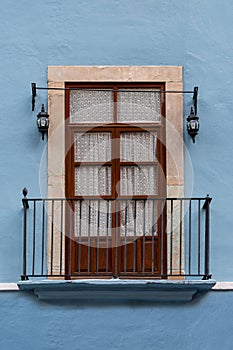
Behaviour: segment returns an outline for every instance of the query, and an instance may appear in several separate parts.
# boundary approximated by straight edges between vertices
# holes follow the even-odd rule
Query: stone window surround
[[[183,91],[182,70],[182,66],[48,66],[48,88],[64,88],[66,82],[146,82],[161,82],[165,83],[165,89],[169,91]],[[65,171],[64,162],[60,161],[65,159],[65,139],[64,125],[65,115],[65,91],[61,90],[48,90],[48,110],[50,117],[50,125],[48,135],[48,197],[65,196],[65,184],[64,186]],[[183,168],[183,98],[182,94],[166,93],[166,143],[167,151],[166,158],[167,162],[166,166],[167,172],[167,193],[168,197],[173,196],[177,192],[181,196],[183,192],[184,179]],[[171,156],[176,161],[176,169],[170,165]]]
[[[126,82],[165,83],[165,91],[183,91],[182,66],[48,66],[48,88],[64,88],[66,82]],[[65,197],[65,119],[65,90],[48,90],[48,110],[50,117],[50,125],[48,133],[48,198]],[[183,170],[184,166],[183,149],[183,93],[167,93],[165,97],[166,123],[166,161],[167,197],[183,197],[184,189],[184,174]],[[51,255],[47,248],[47,263],[49,264]],[[172,160],[175,160],[175,166]],[[48,231],[48,240],[50,234]],[[59,251],[58,247],[54,249]],[[56,265],[53,269],[56,270]]]

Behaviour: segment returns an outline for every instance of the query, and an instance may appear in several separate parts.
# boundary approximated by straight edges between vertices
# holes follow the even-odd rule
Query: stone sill
[[[214,280],[208,280],[206,281],[200,280],[124,280],[120,279],[102,280],[92,280],[58,280],[22,281],[18,282],[18,286],[21,291],[31,291],[41,300],[66,300],[99,301],[115,301],[139,301],[162,302],[188,302],[192,300],[196,294],[209,291],[216,283]]]

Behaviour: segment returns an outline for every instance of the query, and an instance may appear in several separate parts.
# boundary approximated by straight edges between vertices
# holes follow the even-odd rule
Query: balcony
[[[108,279],[140,280],[207,280],[211,278],[210,269],[210,208],[211,198],[208,196],[204,198],[155,198],[151,197],[138,199],[132,198],[114,198],[106,199],[93,197],[84,199],[70,198],[28,198],[24,191],[23,206],[23,268],[21,280],[24,281],[42,278],[49,280]]]

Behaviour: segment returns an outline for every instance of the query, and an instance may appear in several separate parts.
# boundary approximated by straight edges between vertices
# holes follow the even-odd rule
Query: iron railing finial
[[[24,197],[22,200],[23,204],[23,205],[27,210],[29,207],[29,205],[27,197],[28,191],[29,190],[25,187],[24,187],[22,192]]]

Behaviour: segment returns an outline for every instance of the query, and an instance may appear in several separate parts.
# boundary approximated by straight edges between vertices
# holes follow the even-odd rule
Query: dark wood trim
[[[152,88],[156,88],[161,90],[165,90],[165,86],[164,82],[98,82],[92,81],[94,82],[66,82],[65,84],[65,88],[86,88],[95,89],[93,88],[100,89],[112,89],[112,90],[124,88],[132,89],[136,88],[140,88],[144,89],[148,88],[148,89]],[[69,93],[69,90],[66,91]]]
[[[80,131],[85,132],[97,132],[99,128],[101,129],[106,126],[106,127],[115,128],[113,129],[122,128],[134,128],[132,127],[146,131],[154,130],[155,129],[161,127],[161,123],[159,122],[150,123],[150,122],[145,123],[141,122],[137,122],[133,123],[133,122],[126,123],[122,123],[118,122],[120,123],[103,123],[102,126],[98,126],[100,125],[96,123],[85,123],[87,124],[81,123],[70,123],[69,125],[70,129],[74,128],[75,129],[79,128],[78,129],[80,133]]]
[[[81,165],[92,166],[112,166],[112,195],[96,196],[96,198],[108,199],[113,200],[112,203],[113,212],[115,212],[116,203],[114,199],[119,198],[118,206],[123,199],[132,199],[166,198],[166,156],[165,139],[166,135],[164,117],[161,122],[147,123],[117,123],[117,90],[123,88],[156,88],[164,90],[166,85],[162,83],[114,83],[110,82],[100,83],[66,83],[66,87],[70,88],[74,87],[81,88],[108,88],[113,90],[114,112],[114,123],[100,125],[92,123],[85,124],[77,123],[69,124],[69,116],[70,112],[69,101],[70,90],[66,90],[65,95],[66,140],[65,177],[65,193],[67,198],[84,198],[81,196],[75,196],[74,181],[74,176],[75,168]],[[128,162],[120,161],[120,132],[145,132],[151,132],[155,131],[157,134],[157,158],[160,164],[160,170],[158,173],[158,193],[155,195],[127,196],[121,196],[117,187],[120,182],[120,166],[131,166],[136,164],[134,162]],[[111,132],[112,136],[111,142],[112,146],[112,160],[105,163],[99,162],[78,162],[74,161],[74,132]],[[120,214],[119,211],[116,215],[112,215],[112,230],[115,234],[111,238],[112,262],[111,260],[112,270],[109,275],[127,276],[127,278],[141,278],[140,276],[142,269],[139,251],[141,242],[137,242],[138,258],[138,269],[135,277],[130,273],[122,273],[120,263],[122,251],[121,246],[116,245],[122,238],[118,229],[118,235],[116,236],[116,224],[120,222]],[[153,238],[156,243],[158,258],[158,270],[154,271],[153,278],[162,273],[165,277],[167,270],[166,231],[165,233],[166,223],[166,207],[163,210],[163,224],[161,220],[161,215],[158,221],[158,235]],[[66,266],[65,273],[75,275],[75,250],[78,247],[73,236],[71,241],[66,237]],[[161,113],[165,118],[165,98],[165,94],[161,94],[161,99],[164,103],[161,103]],[[147,166],[159,163],[157,161],[144,161],[136,163]],[[87,277],[95,275],[95,265],[92,261],[90,273]],[[67,232],[75,232],[70,227],[69,220],[66,220],[66,226]],[[88,273],[80,273],[79,277],[86,276]],[[91,198],[95,198],[94,196],[85,196],[85,199]],[[163,249],[161,252],[161,237],[163,244]],[[96,252],[91,248],[95,257],[96,260]],[[152,275],[144,271],[144,275]],[[107,274],[101,274],[107,277],[108,278]],[[70,267],[70,259],[72,261]],[[118,258],[116,262],[116,255]]]
[[[113,117],[114,123],[117,123],[118,119],[118,103],[117,105],[118,100],[118,96],[117,92],[118,88],[117,86],[113,86],[113,91],[114,89],[113,94],[114,109],[114,113]]]

